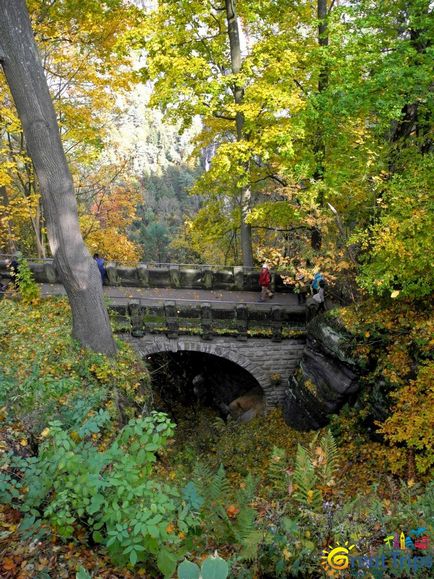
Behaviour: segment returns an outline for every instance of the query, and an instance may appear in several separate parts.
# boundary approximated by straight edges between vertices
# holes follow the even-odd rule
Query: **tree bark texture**
[[[95,351],[110,355],[115,354],[116,349],[107,312],[103,302],[101,278],[96,263],[91,257],[83,241],[79,225],[77,207],[72,178],[67,163],[60,137],[55,113],[47,83],[33,36],[29,17],[24,0],[0,0],[0,60],[22,124],[28,151],[32,159],[39,181],[49,242],[55,265],[70,301],[73,319],[73,335],[82,345]]]
[[[231,67],[233,74],[237,74],[241,71],[242,60],[238,17],[236,10],[236,0],[225,0],[225,5],[230,49]],[[253,267],[252,235],[251,225],[246,222],[251,206],[251,191],[249,185],[241,190],[241,213],[240,232],[243,266],[248,267]],[[244,127],[244,116],[242,112],[236,111],[236,128],[237,140],[241,142],[245,137],[243,133]],[[243,88],[236,83],[233,90],[234,96],[234,100],[237,105],[242,103],[244,96],[244,92]]]

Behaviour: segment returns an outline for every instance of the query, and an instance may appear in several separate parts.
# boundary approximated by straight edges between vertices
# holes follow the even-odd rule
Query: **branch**
[[[328,10],[328,16],[331,13],[333,6],[334,8],[335,0],[332,0],[330,6]]]
[[[270,174],[251,182],[252,186],[253,185],[266,180],[269,179],[271,179],[279,183],[281,186],[285,187],[288,185],[282,179],[275,175],[271,174]]]
[[[236,121],[236,117],[231,117],[217,112],[211,111],[211,113],[214,117],[219,118],[226,120],[235,122]],[[205,102],[202,102],[203,105],[211,109],[211,105]]]
[[[345,242],[347,242],[347,236],[345,232],[338,212],[333,205],[329,202],[327,202],[327,204],[332,212],[334,214],[337,226]],[[346,250],[351,261],[355,266],[356,264],[356,260],[352,251],[351,248],[346,245]]]
[[[307,92],[298,80],[294,79],[293,80],[294,82],[298,88],[302,91],[305,96],[308,96],[308,94]]]
[[[235,119],[237,118],[228,116],[218,113],[212,113],[214,117],[226,120],[235,122],[237,120]]]
[[[278,183],[283,187],[287,187],[289,185],[283,179],[276,175],[272,173],[271,173],[265,177],[264,178],[257,181],[258,182],[267,178],[274,180]],[[259,167],[262,168],[266,167],[267,168],[271,168],[265,164],[262,164],[258,162],[258,161],[254,159],[254,163]]]
[[[300,230],[312,231],[316,228],[308,226],[298,226],[287,229],[279,228],[264,226],[256,226],[252,225],[251,228],[254,229],[262,229],[274,231],[279,232],[286,232],[284,233],[292,232]]]

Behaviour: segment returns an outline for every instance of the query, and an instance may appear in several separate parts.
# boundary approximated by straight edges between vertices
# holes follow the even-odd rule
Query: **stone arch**
[[[157,353],[187,351],[213,355],[222,358],[226,359],[240,366],[252,375],[264,392],[264,397],[266,401],[271,393],[272,386],[267,378],[266,374],[261,367],[235,348],[231,348],[210,342],[198,341],[190,341],[187,339],[164,339],[158,338],[150,342],[141,338],[135,338],[132,343],[143,358]]]

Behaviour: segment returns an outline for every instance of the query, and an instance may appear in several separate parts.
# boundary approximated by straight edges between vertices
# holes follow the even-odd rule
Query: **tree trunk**
[[[225,5],[230,48],[231,66],[233,74],[238,74],[241,69],[242,61],[238,17],[236,11],[236,0],[225,0]],[[251,227],[246,221],[248,215],[251,207],[251,194],[250,187],[246,186],[241,191],[241,216],[240,231],[243,266],[248,267],[253,267],[253,257]],[[245,137],[243,133],[244,125],[244,116],[242,112],[236,111],[236,128],[237,140],[241,142]],[[239,105],[243,102],[244,92],[242,87],[235,83],[233,90],[235,104]]]
[[[72,179],[61,142],[55,113],[33,35],[29,18],[24,0],[0,0],[0,60],[22,124],[28,150],[34,164],[40,187],[49,242],[55,265],[70,301],[73,319],[73,335],[84,347],[112,356],[116,350],[107,312],[103,302],[101,279],[97,266],[84,244],[79,227],[77,208]]]
[[[319,46],[324,47],[328,46],[329,42],[328,31],[328,24],[327,20],[328,14],[327,0],[318,0],[317,7],[317,15],[319,23],[318,26],[318,40]],[[320,93],[327,87],[328,83],[328,69],[327,65],[321,67],[319,78],[318,89]]]
[[[324,165],[325,151],[324,132],[321,123],[321,113],[319,116],[317,131],[314,148],[314,152],[316,160],[316,165],[315,172],[313,176],[316,181],[323,181],[324,175]],[[318,34],[318,43],[320,47],[327,47],[329,43],[328,32],[328,9],[327,0],[317,0]],[[328,85],[328,69],[327,64],[321,64],[318,81],[318,93],[324,92]],[[316,227],[312,230],[311,243],[312,250],[320,250],[322,245],[322,232]],[[324,206],[324,192],[321,188],[316,199],[320,206]]]

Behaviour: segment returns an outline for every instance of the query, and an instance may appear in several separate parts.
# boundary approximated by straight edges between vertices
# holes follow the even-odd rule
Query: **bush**
[[[119,340],[117,357],[111,359],[84,349],[70,337],[70,309],[66,299],[48,299],[34,304],[3,300],[0,309],[0,407],[7,422],[13,425],[13,430],[21,439],[25,438],[33,444],[37,444],[39,435],[50,421],[57,420],[70,432],[76,432],[101,409],[107,411],[113,419],[98,433],[98,437],[111,436],[111,431],[150,406],[151,394],[147,369],[134,351],[124,343]]]
[[[24,257],[20,256],[18,259],[19,267],[17,278],[18,286],[22,297],[25,302],[30,302],[36,299],[40,296],[40,292],[39,287],[36,283],[33,275],[30,269],[27,261]]]
[[[113,442],[103,451],[86,439],[110,417],[102,411],[76,441],[58,422],[53,422],[44,434],[46,440],[40,445],[38,457],[23,458],[7,452],[2,458],[0,472],[0,499],[26,514],[21,529],[41,529],[41,520],[49,523],[62,538],[84,535],[89,542],[104,544],[115,562],[125,564],[156,558],[160,568],[165,574],[169,567],[175,569],[177,561],[183,554],[179,532],[186,533],[198,523],[198,515],[176,487],[157,480],[153,475],[153,466],[157,459],[156,454],[163,449],[175,428],[165,414],[154,412],[149,417],[130,420]]]

